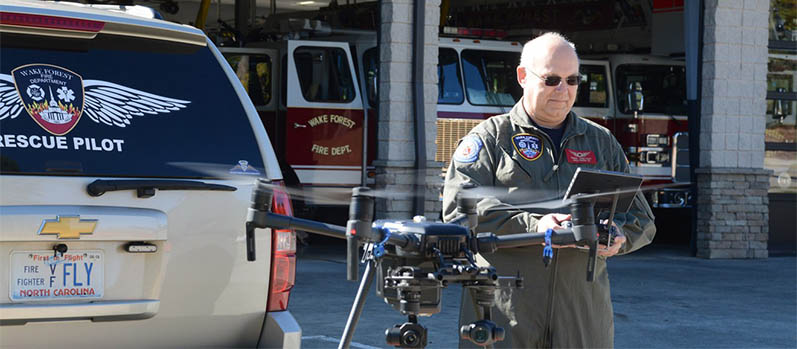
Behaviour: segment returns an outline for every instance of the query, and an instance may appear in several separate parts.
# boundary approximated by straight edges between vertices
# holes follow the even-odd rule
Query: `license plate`
[[[95,299],[103,297],[104,285],[104,256],[101,250],[80,250],[70,251],[60,256],[54,256],[54,251],[49,251],[16,251],[11,253],[9,279],[9,293],[12,301],[34,301],[80,299]]]

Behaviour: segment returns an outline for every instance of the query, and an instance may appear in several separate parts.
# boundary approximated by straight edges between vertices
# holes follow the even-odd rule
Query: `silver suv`
[[[108,346],[147,347],[153,346],[300,347],[301,330],[287,308],[295,271],[295,237],[293,231],[258,231],[258,261],[246,262],[245,219],[254,179],[267,178],[278,183],[283,177],[268,137],[241,83],[214,45],[196,28],[100,10],[52,3],[1,0],[0,9],[0,249],[0,290],[8,291],[0,300],[0,346]],[[276,194],[273,206],[278,213],[291,214],[290,197]]]

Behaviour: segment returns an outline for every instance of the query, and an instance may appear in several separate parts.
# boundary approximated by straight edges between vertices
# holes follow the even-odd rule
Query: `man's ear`
[[[525,67],[519,65],[516,69],[517,80],[519,85],[521,86],[525,86],[527,76]]]

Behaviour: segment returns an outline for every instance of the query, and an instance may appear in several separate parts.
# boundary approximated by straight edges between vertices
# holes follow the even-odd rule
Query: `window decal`
[[[81,76],[63,67],[45,64],[28,64],[16,68],[9,74],[0,74],[0,121],[7,118],[14,119],[19,115],[22,109],[26,110],[36,123],[51,134],[61,136],[70,132],[77,124],[84,112],[93,122],[119,127],[127,127],[136,116],[153,115],[168,113],[186,108],[191,102],[152,94],[106,81],[98,80],[83,80]]]
[[[247,160],[239,160],[237,165],[230,169],[229,173],[233,174],[246,175],[259,175],[260,173],[258,170],[251,166]]]

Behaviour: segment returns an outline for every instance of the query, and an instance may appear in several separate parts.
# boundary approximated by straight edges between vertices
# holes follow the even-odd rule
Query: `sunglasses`
[[[527,69],[528,72],[544,81],[544,85],[551,87],[557,86],[562,82],[562,77],[553,75],[553,76],[542,77],[538,75],[532,71]],[[581,75],[572,75],[565,78],[566,84],[570,86],[576,86],[580,83],[581,79]]]

